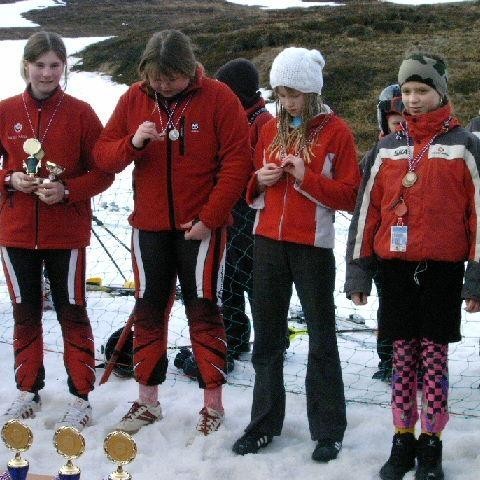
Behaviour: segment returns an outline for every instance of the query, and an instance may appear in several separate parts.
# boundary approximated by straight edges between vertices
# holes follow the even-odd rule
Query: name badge
[[[397,225],[391,227],[391,236],[390,251],[405,252],[407,247],[408,227],[403,225]]]

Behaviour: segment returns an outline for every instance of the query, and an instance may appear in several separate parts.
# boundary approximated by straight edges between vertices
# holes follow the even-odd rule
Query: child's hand
[[[185,240],[203,240],[207,238],[211,234],[211,230],[201,221],[192,221],[181,225],[181,228],[185,230]]]
[[[353,303],[357,306],[366,305],[368,300],[368,295],[364,293],[360,292],[356,292],[351,294],[351,299]]]
[[[134,147],[139,149],[144,147],[146,142],[151,140],[154,141],[160,141],[165,139],[165,132],[158,133],[157,131],[155,123],[150,121],[145,121],[139,125],[131,141]]]
[[[465,309],[466,312],[471,313],[475,313],[480,311],[480,301],[475,299],[466,299],[465,301],[466,305],[464,309]]]
[[[31,193],[36,191],[38,187],[38,178],[32,177],[22,172],[13,172],[11,175],[10,183],[13,188],[24,193]]]
[[[305,166],[304,161],[301,157],[295,156],[290,154],[283,159],[282,164],[283,170],[294,177],[297,181],[302,182],[304,178],[305,174]]]
[[[264,186],[271,186],[275,184],[279,180],[283,174],[283,169],[274,163],[267,163],[262,167],[256,171],[256,173],[259,185]]]
[[[40,200],[48,205],[52,205],[59,202],[63,201],[65,194],[65,189],[64,185],[60,182],[43,182],[38,188],[35,193],[37,194]]]

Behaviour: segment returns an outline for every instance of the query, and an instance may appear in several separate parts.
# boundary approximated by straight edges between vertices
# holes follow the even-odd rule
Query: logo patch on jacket
[[[465,154],[466,146],[461,144],[451,145],[440,144],[436,144],[430,146],[428,154],[429,158],[439,158],[449,160],[454,160],[464,158]]]
[[[18,122],[14,125],[14,129],[15,133],[20,133],[22,130],[23,129],[23,125],[19,122]]]
[[[397,157],[398,156],[403,156],[408,155],[408,151],[407,147],[402,147],[395,150],[393,156]]]
[[[192,133],[196,133],[200,131],[200,127],[199,123],[196,122],[191,124],[191,131]]]

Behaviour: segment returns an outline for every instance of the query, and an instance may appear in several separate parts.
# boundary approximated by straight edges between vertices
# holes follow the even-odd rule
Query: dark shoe
[[[226,369],[227,374],[232,372],[234,369],[235,368],[234,357],[231,356],[227,354],[227,358]]]
[[[416,443],[416,439],[412,433],[397,434],[394,435],[392,443],[391,455],[387,461],[382,467],[379,473],[381,480],[401,480],[407,472],[411,470],[415,467]]]
[[[379,370],[372,375],[372,379],[379,380],[386,383],[391,383],[392,375],[391,371]]]
[[[243,353],[247,353],[251,351],[251,345],[249,342],[245,342],[238,346],[237,349],[236,349],[239,354]]]
[[[342,447],[342,442],[329,439],[322,439],[317,442],[317,446],[312,454],[312,460],[319,462],[327,462],[331,460],[336,459]]]
[[[444,480],[444,473],[442,467],[442,442],[438,436],[433,435],[421,434],[418,440],[417,447],[417,459],[418,463],[415,475],[415,480]]]
[[[256,454],[260,449],[265,447],[272,442],[273,438],[272,436],[255,433],[249,432],[251,433],[246,433],[235,442],[232,448],[232,451],[237,454],[241,455],[250,454],[248,453]]]
[[[183,369],[184,364],[185,360],[193,355],[191,350],[187,347],[181,347],[174,360],[174,366],[180,369]]]
[[[384,361],[380,361],[378,367],[378,371],[376,372],[372,375],[372,379],[380,380],[389,383],[391,382],[392,372],[392,366],[391,362]]]
[[[197,379],[199,375],[199,372],[197,363],[195,358],[192,353],[192,355],[186,358],[183,365],[183,372],[189,377],[193,379]]]

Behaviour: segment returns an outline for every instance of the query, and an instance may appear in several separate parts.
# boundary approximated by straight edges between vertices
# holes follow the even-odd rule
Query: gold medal
[[[170,131],[168,135],[171,141],[175,141],[178,140],[180,135],[178,130],[175,128],[171,130]]]
[[[416,173],[414,171],[410,171],[405,174],[405,175],[402,180],[402,185],[407,188],[409,188],[413,186],[416,182],[418,178]]]

